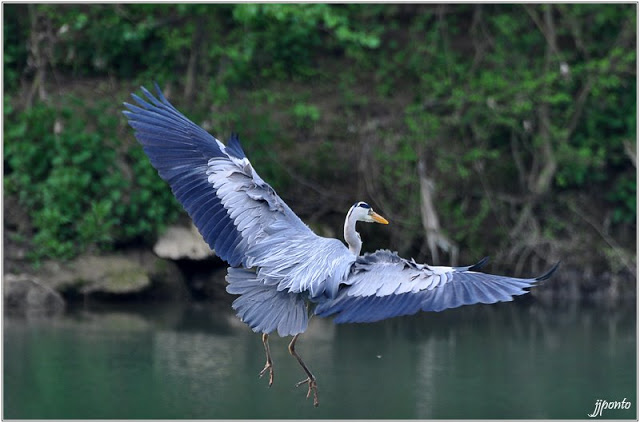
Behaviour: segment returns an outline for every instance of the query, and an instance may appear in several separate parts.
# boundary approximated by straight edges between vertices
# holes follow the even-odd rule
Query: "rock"
[[[202,260],[216,255],[205,242],[193,224],[188,227],[174,225],[168,228],[164,235],[157,241],[153,249],[156,254],[160,257],[175,260],[181,259]]]
[[[45,262],[38,274],[39,279],[57,291],[80,294],[98,293],[111,294],[128,294],[139,293],[150,287],[151,280],[145,269],[137,261],[116,255],[101,256],[85,255],[66,263],[50,261]]]
[[[155,299],[164,299],[175,300],[188,299],[190,295],[183,273],[175,262],[160,258],[147,249],[129,249],[116,254],[100,255],[93,255],[87,254],[67,262],[62,262],[46,260],[35,274],[42,283],[59,292],[71,296],[76,295],[101,294],[125,296],[130,295],[143,295]]]
[[[3,284],[4,306],[9,310],[14,311],[18,310],[30,313],[53,315],[61,313],[65,307],[65,301],[59,293],[30,275],[23,275],[5,274],[3,280]]]
[[[112,256],[86,256],[75,259],[75,267],[81,279],[89,282],[84,285],[80,292],[87,293],[98,292],[108,294],[128,294],[140,292],[151,286],[151,280],[145,269],[137,263],[124,257]]]

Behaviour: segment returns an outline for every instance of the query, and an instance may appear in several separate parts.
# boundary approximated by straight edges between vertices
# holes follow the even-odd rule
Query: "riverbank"
[[[92,301],[112,304],[129,301],[183,302],[202,301],[229,305],[234,297],[225,291],[227,265],[212,252],[192,226],[174,225],[152,247],[131,247],[115,252],[99,254],[87,253],[68,261],[44,260],[36,264],[26,259],[25,244],[6,236],[3,287],[5,308],[13,313],[53,315],[61,313],[67,303]],[[636,293],[631,275],[616,274],[605,271],[598,273],[588,274],[569,265],[562,264],[552,278],[531,289],[531,296],[518,297],[516,301],[529,302],[535,301],[547,306],[559,306],[575,304],[588,304],[603,308],[611,308],[635,301]]]

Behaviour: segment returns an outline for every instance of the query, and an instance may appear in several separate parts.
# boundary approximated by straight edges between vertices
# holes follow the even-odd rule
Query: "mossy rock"
[[[106,294],[129,294],[141,292],[148,288],[151,284],[151,280],[145,269],[136,262],[127,258],[118,256],[85,256],[74,260],[74,267],[78,273],[78,277],[86,282],[82,287],[81,292],[86,293],[91,293],[98,292]]]
[[[151,284],[151,280],[146,270],[137,261],[122,256],[114,255],[103,256],[85,255],[66,263],[52,262],[45,263],[40,273],[42,280],[46,280],[50,286],[61,292],[85,294],[92,293],[115,294],[130,294],[139,293],[149,288]]]

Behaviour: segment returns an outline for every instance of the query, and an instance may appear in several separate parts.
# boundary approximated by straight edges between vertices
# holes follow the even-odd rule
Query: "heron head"
[[[389,223],[385,218],[378,214],[366,203],[361,201],[353,205],[349,213],[350,216],[358,221],[370,222],[375,223],[387,224]]]

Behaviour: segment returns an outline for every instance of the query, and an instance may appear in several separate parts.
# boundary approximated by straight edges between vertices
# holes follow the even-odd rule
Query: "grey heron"
[[[275,331],[282,337],[293,336],[288,348],[307,376],[295,386],[308,385],[307,398],[313,393],[314,406],[319,405],[316,379],[295,350],[296,340],[306,329],[311,316],[332,317],[336,323],[369,322],[425,311],[438,311],[470,304],[509,301],[515,296],[527,293],[525,289],[551,276],[558,264],[542,276],[527,279],[485,274],[477,271],[487,260],[463,267],[431,266],[402,258],[397,253],[385,250],[360,255],[362,241],[356,229],[356,221],[389,223],[365,202],[356,202],[347,213],[344,226],[344,237],[348,248],[339,240],[316,235],[256,172],[241,147],[238,136],[233,134],[225,145],[174,108],[155,83],[156,97],[141,86],[146,99],[131,94],[137,105],[125,103],[125,115],[139,142],[162,179],[167,182],[209,246],[228,264],[227,291],[237,296],[232,305],[238,317],[254,331],[261,333],[267,361],[259,376],[269,373],[269,387],[273,382],[274,374],[268,340],[269,334]]]

